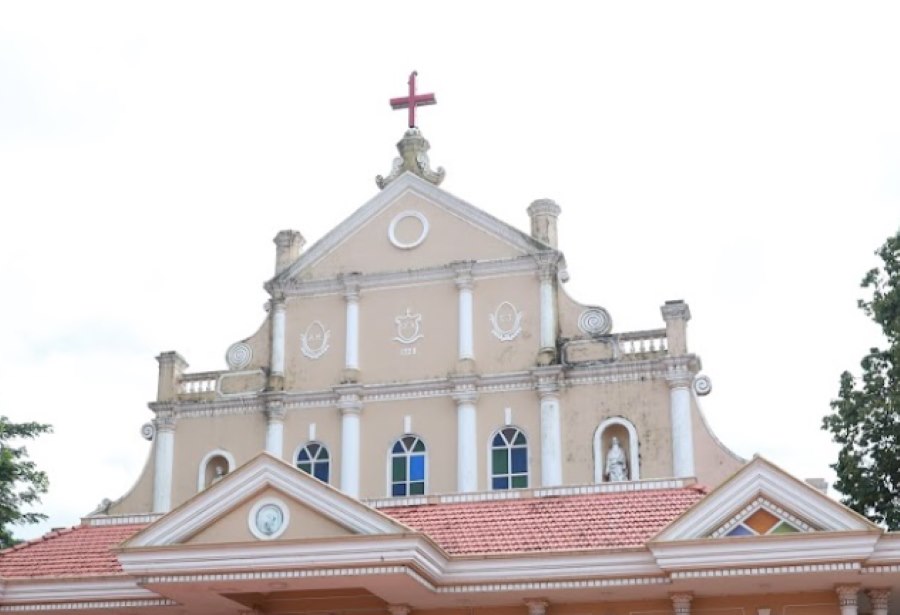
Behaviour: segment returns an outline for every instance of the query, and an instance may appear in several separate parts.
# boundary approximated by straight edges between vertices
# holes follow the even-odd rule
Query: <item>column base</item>
[[[284,391],[284,376],[281,374],[270,374],[268,378],[266,390],[270,391]]]
[[[476,373],[476,364],[474,359],[461,359],[457,360],[454,375],[467,376]]]
[[[537,357],[536,362],[538,366],[546,366],[554,364],[556,359],[556,348],[542,348],[538,353]]]
[[[346,368],[341,371],[340,380],[340,384],[350,384],[359,382],[360,376],[360,370],[351,368]]]

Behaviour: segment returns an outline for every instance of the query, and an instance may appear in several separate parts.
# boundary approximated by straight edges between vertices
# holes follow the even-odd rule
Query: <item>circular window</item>
[[[394,217],[389,226],[388,233],[390,242],[396,247],[402,249],[411,249],[420,245],[425,239],[429,231],[429,224],[427,219],[422,213],[413,210],[409,210],[400,213]]]
[[[262,540],[269,540],[277,538],[286,530],[290,517],[288,508],[281,500],[273,498],[266,498],[259,501],[251,508],[248,518],[249,529],[254,536]]]

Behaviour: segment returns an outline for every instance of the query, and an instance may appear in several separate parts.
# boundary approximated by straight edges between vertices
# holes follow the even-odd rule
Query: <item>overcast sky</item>
[[[421,110],[419,124],[432,146],[432,164],[448,169],[443,188],[526,231],[526,208],[535,198],[554,198],[563,209],[558,228],[572,277],[567,289],[579,301],[606,306],[618,331],[663,327],[659,307],[666,299],[686,299],[692,310],[688,347],[700,355],[714,388],[702,407],[718,438],[744,458],[758,452],[800,477],[832,477],[836,449],[820,426],[843,369],[855,369],[867,347],[881,342],[878,330],[855,306],[864,272],[879,263],[872,253],[900,224],[900,4],[884,3],[778,2],[465,3],[3,2],[0,6],[0,315],[0,414],[52,423],[56,432],[29,446],[33,459],[50,474],[51,488],[43,503],[50,522],[16,532],[24,538],[76,522],[106,497],[120,497],[136,479],[151,447],[138,434],[156,390],[156,353],[177,349],[197,372],[224,368],[225,348],[255,331],[264,317],[262,284],[274,271],[274,236],[279,229],[296,228],[312,243],[376,193],[375,174],[387,174],[407,116],[390,110],[387,99],[404,94],[409,71],[418,69],[420,90],[436,92],[439,105]]]

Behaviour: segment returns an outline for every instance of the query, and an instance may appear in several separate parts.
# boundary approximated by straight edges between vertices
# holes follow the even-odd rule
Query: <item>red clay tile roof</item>
[[[112,551],[114,547],[146,526],[146,524],[104,526],[79,526],[67,529],[55,530],[38,539],[25,542],[0,552],[0,577],[7,578],[40,577],[105,576],[122,574],[122,569],[116,556]]]
[[[641,546],[705,495],[704,488],[669,489],[554,497],[381,508],[380,511],[416,530],[428,535],[451,555],[620,548]]]

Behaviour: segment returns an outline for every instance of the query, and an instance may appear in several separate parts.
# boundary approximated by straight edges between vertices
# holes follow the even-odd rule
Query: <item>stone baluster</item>
[[[477,464],[478,453],[477,438],[476,403],[478,396],[474,377],[462,378],[457,376],[454,380],[453,397],[457,404],[457,492],[474,492],[478,490]]]
[[[872,607],[872,615],[888,615],[888,606],[891,590],[890,588],[874,588],[866,590]]]
[[[858,611],[858,599],[859,585],[839,585],[835,587],[838,599],[841,615],[857,615]]]
[[[176,420],[172,409],[155,408],[157,415],[154,421],[155,435],[153,498],[153,513],[167,513],[171,509],[172,493],[172,483],[174,463],[175,430]]]
[[[341,444],[340,487],[343,492],[353,497],[359,498],[361,433],[360,424],[362,405],[360,395],[361,389],[355,386],[351,387],[343,386],[335,388],[338,395],[338,401],[337,406],[341,413]]]

